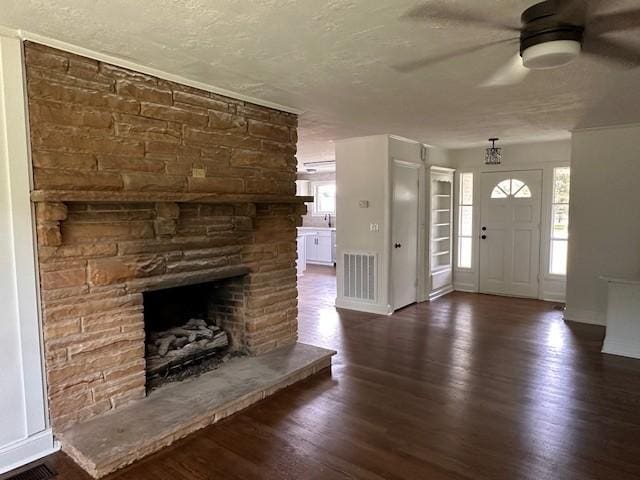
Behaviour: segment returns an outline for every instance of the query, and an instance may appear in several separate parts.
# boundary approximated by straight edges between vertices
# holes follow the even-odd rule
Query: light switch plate
[[[360,200],[359,203],[359,208],[369,208],[369,201],[367,200]]]
[[[193,167],[192,170],[192,177],[197,178],[203,178],[207,175],[206,174],[205,168],[201,167]]]

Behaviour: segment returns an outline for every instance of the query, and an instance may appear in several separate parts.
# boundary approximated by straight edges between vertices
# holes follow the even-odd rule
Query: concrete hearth
[[[292,384],[329,367],[335,351],[298,343],[259,356],[233,359],[222,368],[183,382],[171,384],[151,393],[148,397],[84,423],[76,425],[59,434],[64,450],[89,473],[97,479],[152,453],[197,430],[212,424]]]

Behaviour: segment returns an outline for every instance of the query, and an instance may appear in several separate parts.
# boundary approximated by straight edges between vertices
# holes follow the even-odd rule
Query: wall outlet
[[[369,208],[369,201],[367,200],[361,200],[358,202],[359,208]]]
[[[375,223],[371,223],[370,226],[370,231],[373,232],[378,232],[379,230],[379,224]]]
[[[197,178],[203,178],[207,175],[206,174],[205,168],[201,167],[193,167],[192,170],[192,177]]]

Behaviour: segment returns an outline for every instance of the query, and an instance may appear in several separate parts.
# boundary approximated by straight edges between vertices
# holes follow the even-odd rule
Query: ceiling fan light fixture
[[[526,68],[537,70],[542,69],[549,69],[559,67],[568,64],[581,54],[581,42],[574,40],[555,40],[534,45],[527,48],[522,51],[522,57],[523,63]]]

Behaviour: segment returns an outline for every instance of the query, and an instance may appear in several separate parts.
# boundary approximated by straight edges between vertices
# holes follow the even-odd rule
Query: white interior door
[[[481,293],[537,298],[539,286],[540,224],[542,188],[542,172],[538,170],[532,171],[518,171],[483,173],[481,177],[481,192],[480,289]]]
[[[418,198],[419,166],[395,160],[393,164],[392,223],[391,246],[392,274],[390,279],[392,287],[393,303],[394,310],[416,302],[417,298],[418,244]]]

